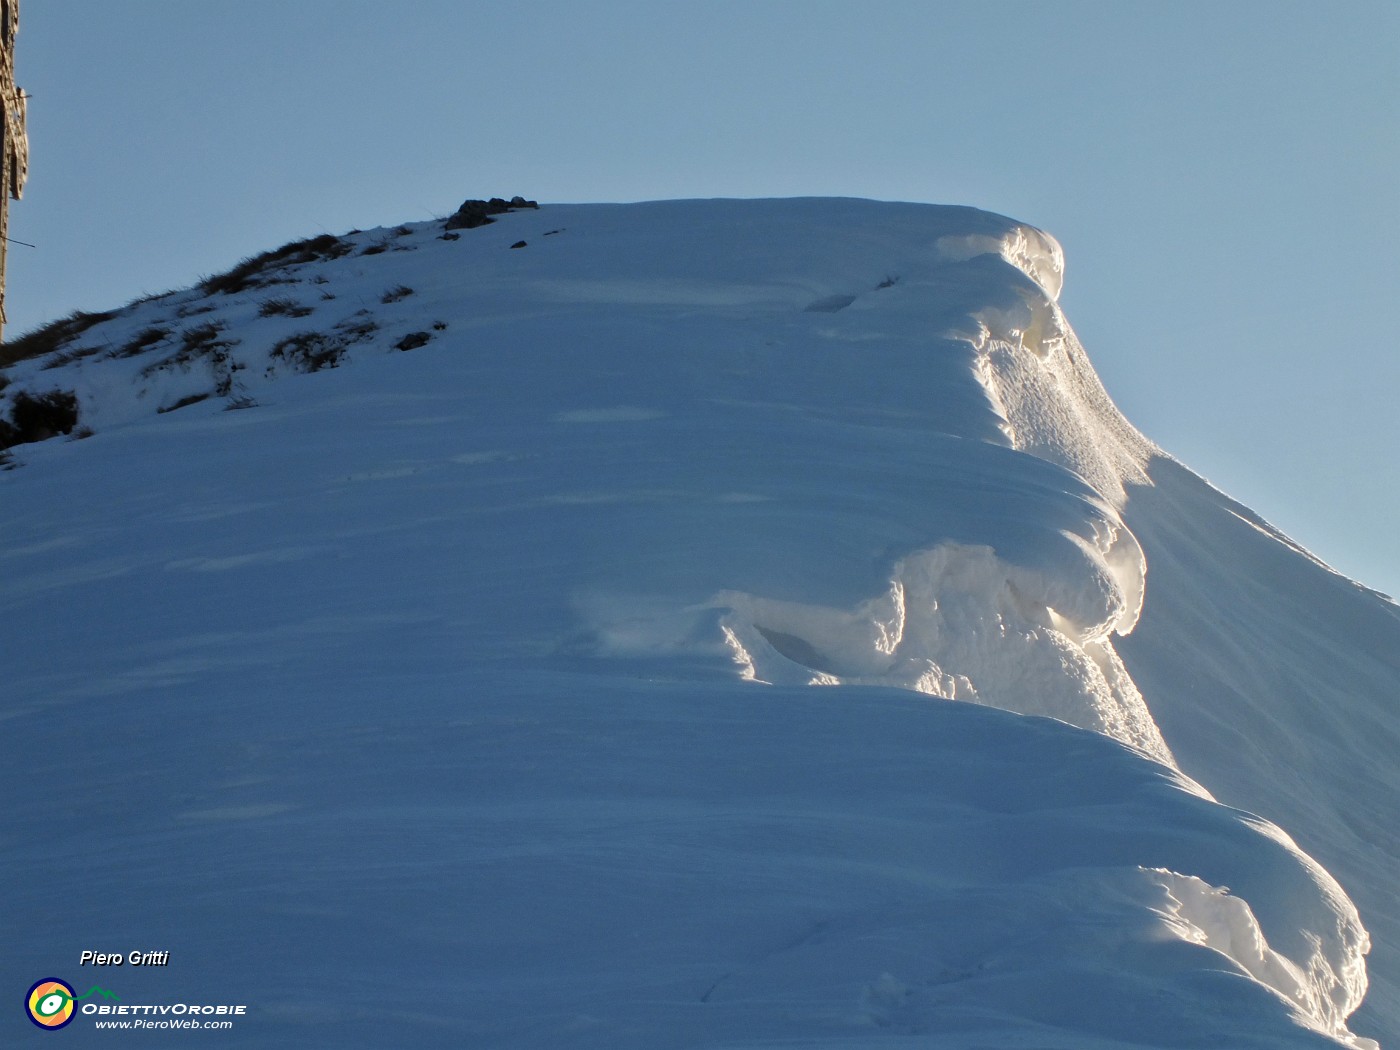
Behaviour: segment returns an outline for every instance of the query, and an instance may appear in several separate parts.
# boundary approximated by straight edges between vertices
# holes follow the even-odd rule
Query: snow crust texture
[[[59,929],[199,931],[184,948],[264,1007],[237,1045],[274,1045],[301,1022],[287,995],[229,937],[353,953],[369,1006],[316,984],[326,1026],[299,1045],[383,1045],[385,1017],[414,1026],[413,1045],[572,1046],[874,1046],[918,1035],[937,1046],[1367,1046],[1400,1023],[1392,954],[1366,1007],[1368,934],[1345,885],[1389,931],[1387,805],[1366,816],[1358,777],[1325,773],[1306,693],[1261,690],[1231,668],[1230,638],[1268,636],[1278,609],[1235,576],[1236,597],[1193,622],[1197,547],[1226,562],[1271,556],[1277,589],[1330,572],[1254,518],[1240,536],[1200,524],[1226,499],[1167,458],[1113,407],[1059,306],[1064,252],[1041,230],[972,209],[817,199],[549,206],[462,231],[427,223],[348,235],[268,261],[244,284],[226,280],[133,305],[9,373],[0,399],[72,390],[89,440],[18,445],[0,483],[4,602],[15,648],[5,757],[17,814],[0,831],[18,847],[7,928],[22,930],[17,960],[43,970],[54,934],[21,917],[43,887],[77,889],[82,843],[96,834],[128,905],[121,921],[78,905]],[[1396,801],[1386,706],[1398,686],[1393,605],[1348,584],[1311,610],[1364,623],[1370,634],[1324,647],[1354,673],[1356,731],[1335,726],[1326,747],[1368,756],[1386,800]],[[1268,753],[1242,760],[1209,741],[1254,720],[1271,723]],[[218,858],[243,858],[219,876],[223,892],[252,903],[239,920],[197,907]],[[410,1020],[388,1004],[410,977],[436,1007]],[[1316,779],[1294,786],[1269,771],[1302,755]],[[66,731],[75,741],[64,754],[16,743]],[[1159,557],[1170,564],[1164,603],[1153,605]],[[1276,632],[1262,660],[1295,660]],[[166,874],[148,886],[137,873],[158,858]],[[57,837],[27,845],[41,817]],[[143,757],[128,768],[113,739]]]

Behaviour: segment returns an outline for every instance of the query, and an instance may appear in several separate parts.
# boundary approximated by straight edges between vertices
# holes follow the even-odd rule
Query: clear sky
[[[1057,235],[1068,253],[1064,306],[1115,400],[1149,437],[1349,575],[1400,596],[1400,350],[1391,320],[1400,292],[1400,3],[1376,2],[989,2],[985,0],[793,0],[487,3],[464,0],[23,0],[16,77],[28,93],[32,165],[25,200],[11,205],[11,245],[7,302],[11,336],[76,309],[111,308],[141,294],[177,287],[295,237],[446,215],[464,198],[520,194],[548,202],[723,196],[843,195],[974,205],[1029,221]]]

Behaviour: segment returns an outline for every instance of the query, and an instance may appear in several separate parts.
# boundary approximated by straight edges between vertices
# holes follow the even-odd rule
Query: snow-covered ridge
[[[119,310],[48,354],[7,369],[6,412],[25,394],[72,391],[91,440],[17,445],[3,483],[58,508],[79,463],[108,463],[100,505],[129,508],[106,527],[129,545],[108,555],[86,537],[22,521],[5,593],[16,602],[110,588],[127,600],[203,610],[204,595],[253,588],[297,641],[284,652],[275,632],[216,610],[195,634],[169,622],[85,663],[35,656],[30,703],[147,702],[157,689],[207,690],[213,672],[299,659],[297,647],[342,634],[370,653],[427,631],[427,661],[458,670],[560,668],[605,682],[657,678],[683,682],[826,686],[879,710],[879,687],[1057,719],[1127,745],[1118,759],[1094,751],[1094,770],[1175,767],[1174,748],[1118,651],[1151,600],[1151,554],[1125,520],[1159,453],[1112,406],[1058,304],[1065,260],[1053,238],[1021,223],[965,208],[798,199],[543,207],[468,230],[427,222],[324,239],[259,268],[248,283],[185,290]],[[1205,949],[1327,1039],[1359,1046],[1344,1026],[1365,993],[1367,933],[1343,889],[1274,827],[1210,804],[1210,777],[1162,773],[1210,815],[1209,848],[1156,850],[1152,820],[1174,809],[1163,802],[1131,849],[1085,816],[1107,847],[1045,870],[1031,898],[1061,906],[1085,896],[1143,919],[1136,937]],[[918,1030],[922,986],[869,973],[862,1015]],[[161,508],[142,511],[111,463],[150,463]],[[200,449],[188,468],[162,458],[170,446]],[[1046,732],[1045,745],[1076,754],[1072,738]],[[992,728],[975,745],[994,756]]]
[[[865,609],[912,585],[926,599],[946,587],[944,606],[929,617],[918,605],[909,633],[890,649],[798,636],[805,647],[848,671],[841,676],[828,667],[768,668],[756,677],[878,680],[950,698],[961,680],[961,697],[1020,711],[1049,714],[1117,737],[1170,762],[1170,755],[1111,645],[1110,633],[1131,631],[1141,605],[1144,563],[1131,534],[1104,500],[1122,502],[1121,464],[1149,448],[1111,407],[1083,393],[1097,384],[1055,303],[1063,275],[1063,254],[1054,239],[1032,228],[965,209],[951,209],[968,232],[949,233],[934,209],[907,209],[883,223],[898,239],[828,259],[815,252],[824,221],[850,228],[839,201],[772,205],[762,219],[796,235],[806,256],[754,260],[734,273],[736,245],[755,233],[743,201],[694,206],[659,226],[673,245],[650,245],[642,265],[600,279],[590,259],[567,250],[580,242],[624,233],[588,207],[502,215],[497,226],[456,231],[437,221],[314,239],[186,290],[132,305],[40,358],[14,367],[6,398],[47,389],[74,391],[84,434],[210,401],[225,408],[251,407],[287,375],[336,367],[366,355],[462,341],[452,325],[468,325],[470,340],[516,313],[624,305],[676,312],[680,324],[695,310],[712,309],[737,327],[771,326],[770,357],[804,354],[807,340],[843,355],[957,354],[965,376],[983,389],[978,418],[947,419],[935,377],[902,405],[873,390],[867,412],[882,425],[1010,444],[1076,470],[1097,491],[1076,496],[1053,534],[1020,542],[1018,551],[991,531],[925,529],[887,557],[867,593],[845,592]],[[793,385],[792,364],[751,360],[714,363],[729,374],[694,392],[687,411],[703,408],[711,420],[751,391]],[[792,390],[800,411],[842,412],[849,365],[833,363]],[[996,498],[1025,505],[993,512],[1020,520],[1049,519],[1044,503],[1077,485],[1048,473]],[[755,608],[775,609],[783,594],[734,597],[737,629],[767,664],[791,663],[753,634],[793,633],[777,624],[745,624]],[[623,420],[629,411],[673,415],[670,409],[567,409],[559,417],[575,421]],[[1075,667],[1047,693],[1024,661]],[[953,445],[928,476],[966,471],[963,449]],[[743,579],[715,577],[712,595],[725,599]],[[543,358],[528,367],[567,373],[567,360]],[[1021,655],[999,651],[1012,622]],[[870,367],[902,377],[909,373],[893,361]],[[463,288],[474,306],[461,318]],[[1003,271],[989,282],[988,262]],[[539,268],[530,252],[548,255]]]

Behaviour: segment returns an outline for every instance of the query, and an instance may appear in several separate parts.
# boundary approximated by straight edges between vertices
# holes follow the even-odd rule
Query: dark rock
[[[162,414],[172,412],[184,407],[199,403],[210,398],[210,393],[206,392],[192,395],[182,398],[170,405],[157,408],[157,413]]]
[[[407,333],[394,347],[402,352],[419,348],[427,344],[431,338],[430,334],[422,331]]]
[[[467,229],[477,228],[492,222],[488,202],[477,200],[466,200],[454,214],[447,219],[444,225],[444,230]]]
[[[497,196],[486,201],[474,199],[465,200],[457,211],[445,221],[444,229],[449,231],[457,229],[472,229],[494,222],[493,215],[504,214],[519,208],[529,208],[538,209],[538,203],[516,196],[509,202]]]
[[[511,249],[515,249],[522,248],[527,246],[527,241],[521,240],[516,242],[510,246]]]
[[[22,390],[13,400],[10,423],[0,419],[0,447],[8,447],[19,444],[41,441],[57,435],[71,433],[78,422],[78,405],[76,396],[71,392],[55,390],[46,394],[35,396]]]

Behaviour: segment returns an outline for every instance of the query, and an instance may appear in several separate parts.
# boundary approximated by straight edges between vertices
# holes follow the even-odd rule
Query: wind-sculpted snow
[[[0,485],[7,549],[0,588],[18,660],[4,716],[26,732],[129,721],[173,757],[114,777],[92,815],[79,815],[111,738],[83,731],[61,759],[39,748],[10,756],[15,783],[68,783],[52,802],[65,852],[41,842],[21,854],[18,910],[41,889],[76,896],[76,869],[54,860],[99,828],[136,925],[158,925],[155,898],[188,903],[214,853],[256,858],[227,876],[227,893],[270,902],[238,926],[331,949],[373,944],[360,981],[454,1005],[421,1019],[413,1045],[636,1046],[861,1045],[923,1032],[943,1046],[1367,1046],[1345,1030],[1366,989],[1367,934],[1345,891],[1274,826],[1216,803],[1210,763],[1175,770],[1176,743],[1118,652],[1152,602],[1152,550],[1127,523],[1160,453],[1113,409],[1058,305],[1064,257],[1048,234],[972,209],[802,199],[543,207],[444,238],[440,223],[346,235],[324,258],[261,272],[262,286],[183,292],[132,306],[51,355],[15,366],[5,392],[74,390],[90,440],[19,445]],[[332,989],[316,986],[331,1026],[298,1045],[382,1045],[387,1038]],[[267,1012],[251,1046],[286,1042],[295,998],[226,964]],[[7,916],[34,967],[55,933]],[[138,888],[137,863],[178,856],[158,894]],[[47,812],[26,786],[7,837]],[[312,922],[308,878],[344,898]],[[207,938],[231,936],[233,919],[192,917]],[[121,927],[80,907],[69,930]]]
[[[1063,285],[1064,257],[1062,248],[1054,238],[1043,231],[1024,225],[1006,224],[994,232],[952,233],[940,237],[935,243],[936,250],[946,259],[959,262],[986,255],[997,255],[1029,277],[1050,300],[1057,300]]]
[[[1333,572],[1249,510],[1213,489],[1173,460],[1162,458],[1152,464],[1153,486],[1135,490],[1127,510],[1148,549],[1152,566],[1141,628],[1119,644],[1184,770],[1206,781],[1220,800],[1270,816],[1337,877],[1356,901],[1376,944],[1369,959],[1371,986],[1355,1027],[1393,1041],[1400,1027],[1400,914],[1396,906],[1396,873],[1400,868],[1400,717],[1400,611],[1392,601]]]
[[[1053,302],[1064,266],[1058,244],[1038,231],[978,212],[802,201],[766,205],[740,202],[562,210],[540,215],[538,226],[559,231],[529,247],[542,258],[482,252],[407,226],[392,247],[415,251],[374,284],[374,261],[344,255],[231,302],[180,293],[85,334],[90,343],[130,344],[123,331],[177,331],[183,314],[233,335],[230,368],[243,397],[258,395],[286,366],[274,354],[292,323],[279,312],[251,322],[250,307],[270,301],[329,302],[329,334],[356,324],[391,345],[412,322],[390,323],[406,296],[377,295],[378,284],[410,289],[417,324],[438,317],[463,353],[487,356],[469,366],[463,386],[490,392],[504,418],[478,408],[478,425],[503,427],[502,441],[540,446],[540,434],[521,434],[520,410],[583,427],[515,469],[520,498],[542,499],[592,562],[562,596],[587,609],[619,591],[684,608],[726,603],[727,592],[747,594],[741,605],[814,602],[838,617],[898,586],[918,593],[909,636],[892,651],[825,653],[814,638],[798,639],[849,672],[813,665],[807,675],[872,680],[1057,718],[1114,735],[1169,762],[1169,753],[1112,647],[1109,633],[1130,631],[1141,603],[1143,563],[1135,542],[1099,492],[1035,460],[980,446],[1048,442],[1085,447],[1080,406],[1055,388],[1035,392],[1051,413],[1070,413],[1068,424],[1040,427],[997,356],[1064,355],[1065,327]],[[186,397],[197,362],[174,362],[159,345],[146,355],[90,358],[32,373],[54,382],[75,371],[85,419],[98,425]],[[139,377],[139,397],[113,393],[111,374]],[[595,507],[628,507],[622,523]],[[565,478],[587,479],[590,491],[570,491]],[[1092,481],[1094,472],[1076,459],[1067,464]],[[396,300],[364,314],[370,297]]]
[[[1004,563],[991,547],[946,543],[906,557],[897,566],[889,591],[848,611],[725,591],[716,600],[730,611],[722,622],[735,659],[748,678],[759,681],[836,685],[845,682],[894,685],[943,698],[976,702],[1030,714],[1048,715],[1125,741],[1169,764],[1172,758],[1138,692],[1109,641],[1109,630],[1126,616],[1125,597],[1101,553],[1092,548],[1082,551],[1086,565],[1075,567],[1074,574],[1057,575]],[[1066,579],[1082,581],[1079,590],[1072,590]]]
[[[1314,867],[1311,873],[1345,919],[1336,923],[1337,940],[1324,952],[1305,935],[1286,929],[1297,963],[1270,945],[1259,921],[1245,900],[1198,878],[1162,869],[1143,871],[1149,883],[1161,887],[1166,899],[1157,910],[1179,938],[1217,950],[1260,982],[1295,1003],[1305,1017],[1325,1019],[1324,1030],[1343,1030],[1345,1020],[1359,1005],[1367,984],[1358,962],[1367,945],[1355,942],[1360,930],[1354,911],[1329,876]],[[1323,915],[1315,928],[1329,931],[1331,915]],[[1305,893],[1298,899],[1303,908],[1308,907],[1311,895]],[[1332,967],[1338,958],[1344,962],[1340,972]]]

